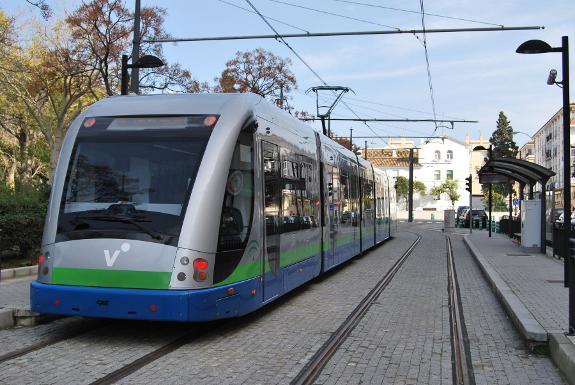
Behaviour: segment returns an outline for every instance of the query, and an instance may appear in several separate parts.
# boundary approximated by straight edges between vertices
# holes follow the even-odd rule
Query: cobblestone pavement
[[[564,384],[558,371],[549,357],[532,354],[520,334],[514,327],[483,276],[479,268],[465,246],[460,236],[451,235],[452,243],[457,276],[459,284],[466,326],[470,343],[470,348],[476,385],[493,384]]]
[[[26,277],[14,279],[0,281],[0,308],[21,308],[23,307],[30,308],[30,282],[37,278],[34,276],[32,277]]]
[[[122,383],[149,384],[183,383],[256,384],[288,383],[359,302],[415,239],[413,234],[403,233],[383,246],[360,258],[354,260],[326,276],[308,284],[256,313],[227,323],[225,327],[214,325],[214,329],[192,342],[126,378]],[[194,325],[145,323],[112,322],[110,325],[62,342],[0,365],[0,383],[18,384],[33,383],[88,383],[144,355],[193,327]],[[40,338],[40,329],[31,328],[39,331],[27,334],[26,339]],[[22,329],[14,331],[26,334]]]
[[[482,245],[479,249],[484,257],[513,291],[545,330],[550,333],[562,333],[566,331],[568,323],[568,289],[563,286],[563,263],[557,259],[536,253],[527,253],[518,247],[513,246],[508,238],[497,233],[486,243],[487,236],[481,233],[473,234],[470,240],[476,245]],[[509,251],[504,254],[505,250]]]
[[[452,375],[450,329],[447,284],[447,265],[445,243],[445,238],[441,233],[426,231],[420,243],[395,276],[391,283],[384,291],[323,370],[316,383],[323,384],[453,384]],[[422,227],[415,224],[415,228]]]
[[[215,323],[197,339],[137,371],[118,383],[128,384],[288,384],[415,239],[414,234],[402,230],[397,237],[371,252],[302,287],[255,313],[242,318]],[[317,380],[317,384],[453,384],[452,371],[445,240],[440,223],[417,222],[399,229],[422,232],[423,239],[389,285],[325,368]],[[46,325],[0,331],[0,355],[94,322],[95,329],[0,365],[0,384],[87,384],[154,350],[187,331],[194,330],[195,325],[63,318]],[[548,357],[531,354],[496,299],[458,235],[451,234],[474,370],[477,384],[563,384],[561,376]]]

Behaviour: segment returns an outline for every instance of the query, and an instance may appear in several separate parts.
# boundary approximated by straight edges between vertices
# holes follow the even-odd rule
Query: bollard
[[[435,220],[435,214],[433,213],[431,213],[431,220]]]

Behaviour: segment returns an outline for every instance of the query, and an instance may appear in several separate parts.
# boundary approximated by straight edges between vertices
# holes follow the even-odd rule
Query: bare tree
[[[290,69],[291,62],[289,58],[281,58],[266,50],[259,48],[252,51],[248,51],[244,52],[238,51],[233,59],[226,63],[226,67],[222,72],[219,78],[215,79],[218,83],[215,89],[218,92],[251,92],[273,101],[280,98],[280,94],[282,87],[284,95],[297,88],[297,83],[294,75]]]
[[[70,27],[75,38],[81,41],[84,48],[89,54],[90,63],[99,74],[107,95],[111,96],[119,93],[119,89],[121,78],[121,55],[130,51],[134,26],[134,14],[127,9],[123,0],[92,0],[83,4],[65,19]],[[150,70],[146,69],[141,70],[141,87],[144,92],[148,92],[152,90],[173,91],[199,92],[206,87],[192,78],[190,71],[182,69],[179,64],[167,64],[163,67]],[[164,31],[163,26],[166,9],[159,7],[142,7],[141,12],[141,40],[166,38],[170,36]],[[166,63],[163,53],[161,44],[141,43],[140,48],[141,54],[152,54],[159,57]]]

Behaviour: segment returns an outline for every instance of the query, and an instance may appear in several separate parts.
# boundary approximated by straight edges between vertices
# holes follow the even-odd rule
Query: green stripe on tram
[[[291,249],[280,254],[280,266],[285,267],[306,259],[320,252],[320,242],[316,242],[306,245]],[[214,284],[214,286],[220,286],[229,284],[253,278],[261,275],[261,264],[258,260],[252,262],[244,263],[240,263],[230,276],[229,276],[223,281]],[[336,248],[353,242],[354,233],[344,235],[336,238]],[[324,240],[324,250],[330,250],[330,244],[329,240]],[[270,268],[266,259],[265,264],[265,272],[269,272]],[[356,237],[360,237],[358,233]]]
[[[104,287],[129,288],[156,289],[168,289],[172,272],[158,272],[142,271],[120,270],[97,269],[71,268],[55,267],[52,272],[52,284]]]

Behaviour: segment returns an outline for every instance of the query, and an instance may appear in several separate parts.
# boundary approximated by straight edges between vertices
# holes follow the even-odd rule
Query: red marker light
[[[59,306],[61,303],[60,299],[56,299],[53,301],[53,305],[55,306]]]
[[[42,265],[44,261],[44,257],[43,255],[39,255],[38,260],[38,264],[41,265]]]
[[[207,116],[204,120],[204,125],[209,126],[211,126],[215,124],[217,120],[217,117],[215,116],[209,115],[211,116]]]
[[[96,121],[96,119],[94,118],[89,118],[85,120],[83,125],[85,126],[83,127],[89,128],[95,125]]]
[[[208,262],[206,260],[202,259],[195,259],[193,263],[193,265],[194,269],[201,270],[206,270],[208,266]]]
[[[235,293],[235,289],[232,287],[229,288],[228,287],[226,291],[227,295],[233,295]]]
[[[157,310],[157,305],[151,305],[149,308],[150,311],[152,312],[156,312]]]

